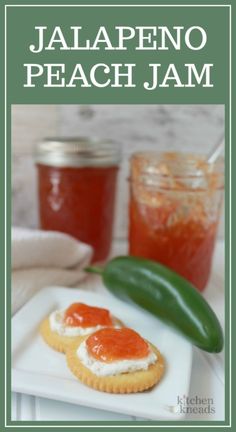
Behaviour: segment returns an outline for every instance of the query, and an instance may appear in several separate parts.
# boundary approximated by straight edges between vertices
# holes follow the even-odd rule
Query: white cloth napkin
[[[90,263],[92,255],[92,248],[88,245],[78,241],[70,236],[59,232],[34,230],[19,228],[12,228],[12,313],[14,313],[41,288],[49,285],[70,286],[74,286],[86,276],[82,269]]]

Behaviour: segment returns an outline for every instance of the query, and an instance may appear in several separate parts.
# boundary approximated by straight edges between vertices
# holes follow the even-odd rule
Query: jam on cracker
[[[98,325],[107,326],[113,326],[112,318],[109,311],[107,309],[96,307],[89,306],[85,304],[81,303],[74,303],[68,307],[65,312],[64,319],[64,323],[69,326],[76,327],[93,327]]]
[[[112,328],[106,328],[100,330],[88,337],[86,344],[88,352],[91,356],[99,361],[107,362],[111,362],[123,360],[137,360],[149,356],[149,345],[138,333],[131,329],[127,328],[116,329]]]

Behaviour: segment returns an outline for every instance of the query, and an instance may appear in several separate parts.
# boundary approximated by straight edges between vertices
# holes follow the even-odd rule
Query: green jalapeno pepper
[[[123,256],[112,259],[104,268],[92,267],[88,267],[86,271],[100,274],[106,287],[115,295],[124,300],[131,300],[154,315],[179,331],[195,345],[203,350],[216,353],[221,351],[223,347],[223,333],[219,322],[214,312],[203,297],[192,284],[176,273],[168,268],[158,263],[145,259],[128,256]]]

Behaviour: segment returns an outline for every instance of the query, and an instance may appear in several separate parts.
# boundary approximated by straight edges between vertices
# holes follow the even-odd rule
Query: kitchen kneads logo
[[[200,397],[196,395],[196,396],[189,397],[189,396],[184,395],[182,396],[177,396],[177,401],[176,406],[172,407],[172,412],[180,414],[214,414],[215,412],[214,399],[212,398]]]

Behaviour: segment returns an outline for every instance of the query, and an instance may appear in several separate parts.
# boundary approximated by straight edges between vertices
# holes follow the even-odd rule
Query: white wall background
[[[114,235],[118,238],[125,237],[127,231],[128,175],[130,154],[136,151],[146,149],[192,151],[204,153],[208,152],[222,133],[224,126],[224,107],[220,105],[13,105],[12,110],[12,220],[15,225],[21,226],[38,227],[37,209],[36,176],[33,161],[33,147],[38,140],[50,136],[76,136],[83,135],[100,138],[111,138],[121,143],[123,151],[123,160],[120,171],[117,198],[117,208]],[[223,219],[219,231],[219,235],[223,236]]]

